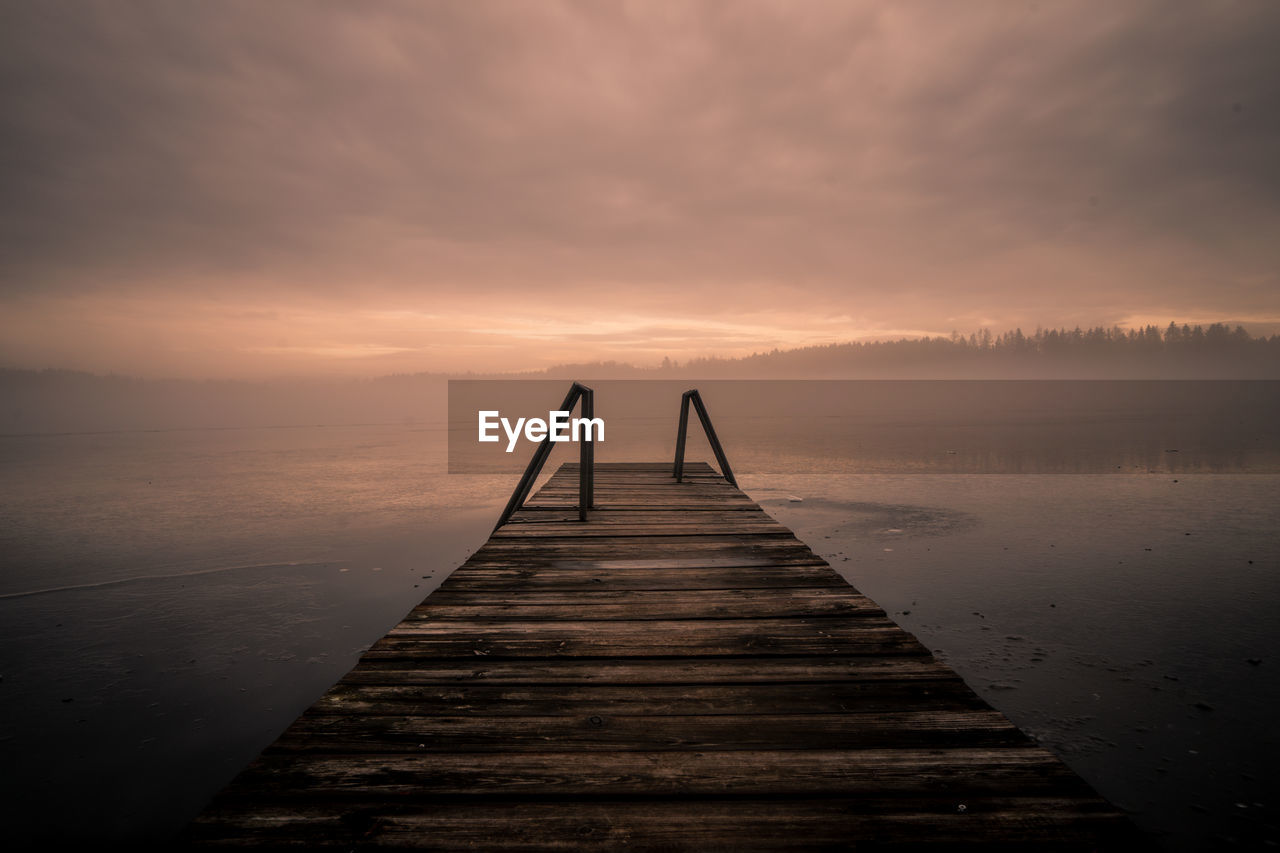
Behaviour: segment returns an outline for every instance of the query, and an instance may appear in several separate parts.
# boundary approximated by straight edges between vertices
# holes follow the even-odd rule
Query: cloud
[[[172,317],[217,299],[246,311],[318,311],[328,329],[357,312],[409,312],[438,318],[411,328],[478,345],[484,319],[576,320],[560,340],[583,358],[612,346],[610,316],[634,316],[658,329],[695,316],[760,333],[762,314],[848,315],[847,336],[877,329],[948,329],[969,324],[1105,323],[1142,313],[1279,319],[1280,137],[1280,6],[1261,0],[1174,5],[1136,0],[1103,5],[1068,3],[531,3],[500,0],[483,3],[5,3],[0,60],[0,299],[38,315],[90,297],[161,304]],[[207,333],[205,356],[257,346],[258,322],[225,316]],[[279,346],[344,351],[385,347],[386,322],[367,320],[363,340],[287,342]],[[646,353],[663,341],[636,331],[626,342]],[[6,353],[36,357],[3,326]],[[707,352],[742,341],[706,334]],[[764,337],[793,340],[789,319]],[[72,331],[62,360],[77,358]]]

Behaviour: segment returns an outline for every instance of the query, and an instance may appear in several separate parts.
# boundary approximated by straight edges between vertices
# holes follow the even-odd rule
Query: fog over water
[[[1272,657],[1280,632],[1273,615],[1280,600],[1280,444],[1274,383],[798,383],[773,414],[760,413],[764,383],[705,383],[702,391],[744,488],[1002,710],[1174,849],[1278,839],[1269,768],[1278,756],[1269,714],[1280,698]],[[486,538],[516,474],[449,474],[448,423],[438,409],[431,420],[383,423],[5,435],[0,438],[0,469],[7,487],[0,499],[0,751],[7,768],[1,800],[16,834],[163,838],[172,833]],[[612,419],[599,459],[670,458],[678,399],[665,383],[597,383],[597,410]],[[627,415],[651,396],[670,408],[647,419]],[[694,426],[691,458],[709,457]],[[541,406],[558,403],[564,384],[555,385]],[[574,456],[560,449],[550,467]]]

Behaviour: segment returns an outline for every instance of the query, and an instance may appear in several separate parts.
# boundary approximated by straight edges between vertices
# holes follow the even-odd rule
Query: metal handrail
[[[715,431],[705,406],[697,389],[691,389],[682,395],[674,468],[673,472],[677,482],[682,482],[689,407],[690,401],[692,401],[710,445],[716,457],[723,477],[730,484],[736,487],[737,483]]]
[[[495,526],[495,531],[506,523],[514,513],[523,506],[552,449],[551,435],[549,433],[539,444],[524,473]],[[594,507],[594,445],[588,428],[586,439],[580,442],[579,521],[587,521],[587,510]],[[559,410],[570,412],[581,397],[582,402],[582,418],[589,419],[594,418],[594,389],[574,381]]]

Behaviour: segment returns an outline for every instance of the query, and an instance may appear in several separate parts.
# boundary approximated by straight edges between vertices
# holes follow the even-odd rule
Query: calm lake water
[[[744,488],[998,707],[1175,850],[1280,842],[1273,770],[1280,753],[1270,722],[1280,698],[1280,432],[1276,383],[1042,383],[992,388],[890,382],[860,390],[858,417],[750,416],[707,382],[703,391]],[[162,840],[180,829],[204,803],[485,539],[515,481],[511,474],[447,475],[444,419],[436,426],[351,426],[0,436],[0,760],[0,797],[10,838],[95,837]],[[647,433],[622,410],[599,458],[666,458],[675,410]]]

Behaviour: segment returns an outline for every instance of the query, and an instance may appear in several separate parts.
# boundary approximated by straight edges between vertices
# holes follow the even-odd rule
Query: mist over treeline
[[[1252,337],[1242,328],[1216,324],[1206,327],[1171,324],[1163,330],[1153,326],[1138,329],[1038,330],[1029,336],[1018,330],[997,335],[988,332],[874,342],[855,342],[767,352],[740,358],[702,358],[644,368],[617,362],[559,365],[543,371],[500,374],[399,374],[367,379],[349,378],[272,380],[265,381],[149,379],[63,370],[0,369],[0,435],[137,430],[244,428],[321,425],[400,424],[442,429],[447,422],[447,379],[918,379],[1280,379],[1280,336]]]
[[[1018,329],[995,335],[985,329],[974,333],[884,341],[850,342],[765,352],[738,358],[695,358],[682,363],[667,360],[657,368],[639,368],[615,362],[559,365],[546,371],[553,376],[756,378],[957,379],[1280,379],[1280,335],[1252,337],[1243,327],[1216,323],[1207,326],[1171,323],[1163,329],[1153,325],[1140,328],[1040,329],[1029,335]]]

